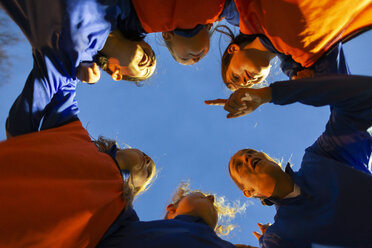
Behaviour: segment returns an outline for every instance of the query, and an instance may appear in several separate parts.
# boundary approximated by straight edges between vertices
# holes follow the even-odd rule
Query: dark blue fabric
[[[102,48],[111,29],[111,24],[107,17],[106,11],[114,9],[115,6],[101,4],[94,0],[57,0],[53,1],[47,0],[1,0],[2,7],[17,24],[21,29],[31,44],[33,50],[34,65],[21,94],[11,108],[6,126],[7,131],[13,136],[27,133],[58,126],[77,119],[78,108],[75,98],[75,90],[77,82],[76,70],[81,61],[92,61],[92,57]],[[105,1],[113,4],[118,1]],[[117,16],[121,13],[116,11]]]
[[[240,15],[236,7],[235,2],[234,0],[227,0],[223,11],[220,16],[220,17],[225,19],[228,23],[234,26],[239,27],[240,17]]]
[[[297,74],[297,72],[305,69],[309,69],[314,70],[316,76],[324,75],[337,74],[350,74],[350,73],[345,57],[343,49],[342,44],[340,43],[317,60],[311,67],[307,68],[302,67],[302,65],[293,60],[291,56],[283,54],[277,51],[267,37],[261,34],[259,37],[262,44],[271,52],[277,54],[280,61],[280,67],[284,74],[286,74],[290,79]]]
[[[371,163],[372,143],[372,78],[357,76],[335,76],[273,83],[271,86],[272,90],[272,100],[274,104],[284,105],[296,102],[314,106],[331,105],[331,115],[324,132],[313,145],[307,148],[299,172],[293,172],[289,166],[286,171],[301,189],[301,196],[282,200],[268,199],[276,205],[277,211],[274,224],[268,228],[266,232],[260,240],[260,247],[309,247],[313,244],[348,247],[369,247],[372,243],[372,238],[370,226],[372,219],[372,197],[370,197],[372,190]]]
[[[178,216],[174,219],[168,220],[144,221],[140,221],[136,213],[132,208],[128,208],[127,210],[122,212],[121,214],[106,233],[97,247],[102,248],[108,247],[145,248],[191,248],[206,248],[211,247],[230,248],[234,248],[234,245],[220,238],[215,234],[214,230],[210,227],[200,218],[184,215]]]
[[[141,23],[138,17],[135,9],[131,1],[129,0],[123,0],[125,7],[126,5],[125,11],[125,15],[121,15],[116,21],[117,25],[117,29],[123,34],[123,36],[130,40],[135,41],[139,41],[144,39],[147,33],[143,28]]]
[[[206,25],[202,25],[200,24],[195,27],[196,28],[190,29],[175,29],[173,32],[178,35],[185,37],[187,37],[189,38],[194,36],[198,34],[205,26]]]

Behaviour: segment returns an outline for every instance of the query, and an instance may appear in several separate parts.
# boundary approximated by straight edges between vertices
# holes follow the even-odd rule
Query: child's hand
[[[298,71],[296,75],[292,76],[292,80],[308,78],[312,78],[316,75],[315,74],[314,70],[310,69],[303,69],[305,70]]]
[[[234,118],[238,117],[243,116],[252,112],[262,104],[266,103],[271,101],[271,87],[266,87],[258,89],[245,88],[241,88],[236,91],[230,95],[229,99],[206,100],[204,104],[211,105],[217,105],[224,106],[224,109],[229,112],[226,118]]]
[[[77,73],[76,75],[78,79],[82,82],[87,82],[85,83],[93,84],[99,81],[100,77],[100,70],[97,64],[93,62],[92,63],[88,63],[85,62],[81,63],[77,69]]]
[[[261,234],[258,232],[253,232],[253,234],[257,239],[258,241],[262,236],[263,235],[264,235],[267,229],[271,224],[270,223],[266,224],[257,223],[258,227],[260,228]]]

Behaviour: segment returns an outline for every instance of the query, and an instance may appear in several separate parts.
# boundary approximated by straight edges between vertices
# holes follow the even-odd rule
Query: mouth
[[[249,73],[246,69],[245,71],[245,75],[248,80],[246,81],[251,81],[255,79],[255,77],[251,75],[253,74]]]
[[[204,54],[205,50],[204,48],[203,50],[196,54],[194,54],[190,53],[190,55],[196,58],[199,58]]]

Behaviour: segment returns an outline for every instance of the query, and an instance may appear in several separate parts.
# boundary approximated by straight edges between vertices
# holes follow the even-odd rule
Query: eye
[[[239,161],[236,163],[236,167],[239,168],[242,166],[242,163],[243,162]]]
[[[254,170],[256,166],[260,161],[262,159],[257,158],[253,158],[255,159],[252,159],[251,164],[251,165]]]
[[[238,75],[234,74],[232,74],[232,80],[234,83],[240,80],[240,77]]]

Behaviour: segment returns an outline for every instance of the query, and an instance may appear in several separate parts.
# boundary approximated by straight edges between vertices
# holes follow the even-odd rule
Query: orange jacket
[[[345,0],[235,0],[236,5],[240,15],[240,31],[245,34],[263,34],[267,36],[278,51],[291,56],[297,62],[306,67],[313,65],[322,55],[338,42],[342,41],[356,34],[372,25],[372,0],[359,0],[355,1]]]
[[[191,29],[200,24],[209,24],[217,21],[224,8],[225,0],[132,0],[135,9],[138,17],[145,31],[149,33],[172,31],[177,28],[184,29]]]
[[[67,247],[72,248],[95,247],[110,226],[126,205],[122,197],[122,189],[123,185],[120,171],[113,160],[109,155],[99,152],[78,120],[66,125],[48,130],[15,137],[0,143],[0,247],[25,247],[50,248]]]

